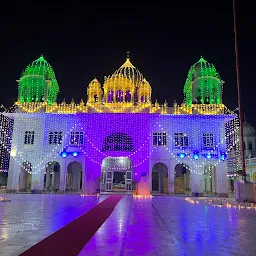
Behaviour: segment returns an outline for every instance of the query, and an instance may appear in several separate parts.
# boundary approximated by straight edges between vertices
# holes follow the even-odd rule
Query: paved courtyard
[[[256,210],[212,207],[204,204],[193,204],[186,202],[184,197],[156,196],[150,199],[139,199],[126,195],[119,202],[114,211],[78,255],[99,256],[107,255],[116,256],[148,255],[152,256],[185,255],[255,255],[256,249]],[[18,255],[89,210],[107,197],[107,195],[96,197],[81,197],[77,195],[56,195],[9,194],[1,196],[7,197],[12,202],[0,202],[0,256]]]

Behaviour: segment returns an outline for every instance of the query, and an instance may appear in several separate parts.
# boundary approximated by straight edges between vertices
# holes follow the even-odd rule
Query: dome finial
[[[130,58],[130,51],[126,51],[126,59],[129,60]]]
[[[202,53],[199,61],[200,63],[205,62],[207,61],[203,58]]]
[[[43,54],[42,52],[41,55],[38,60],[41,61],[45,61]]]

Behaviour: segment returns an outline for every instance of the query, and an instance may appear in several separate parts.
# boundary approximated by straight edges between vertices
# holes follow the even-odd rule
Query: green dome
[[[58,92],[59,92],[59,87],[55,75],[54,71],[50,64],[45,60],[43,56],[42,56],[31,63],[22,74],[19,81],[19,102],[48,102],[46,103],[51,104],[56,101]]]
[[[200,60],[193,65],[191,67],[189,71],[187,79],[191,81],[193,81],[198,78],[201,77],[218,77],[220,80],[220,77],[213,64],[212,64],[208,62],[201,56]]]
[[[219,74],[213,64],[208,62],[201,56],[198,62],[191,66],[189,70],[188,74],[184,88],[185,100],[187,106],[191,106],[194,100],[198,103],[213,104],[221,104],[221,92],[222,94],[221,88],[222,82]],[[200,103],[196,99],[201,98]],[[192,87],[198,87],[196,89]]]

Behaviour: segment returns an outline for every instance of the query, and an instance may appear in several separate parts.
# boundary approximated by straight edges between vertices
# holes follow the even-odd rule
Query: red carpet
[[[121,199],[123,197],[119,195],[110,196],[102,202],[97,205],[89,211],[70,223],[46,238],[20,255],[25,256],[49,256],[54,255],[69,256],[78,255],[83,248],[86,244],[110,215],[113,211],[115,207]]]

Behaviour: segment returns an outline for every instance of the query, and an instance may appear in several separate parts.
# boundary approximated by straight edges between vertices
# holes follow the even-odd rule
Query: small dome
[[[254,135],[256,135],[256,131],[255,127],[246,121],[243,123],[243,133],[244,137],[256,136]]]
[[[124,64],[118,69],[117,69],[111,77],[112,79],[115,78],[126,78],[130,80],[132,80],[133,84],[136,86],[140,85],[143,80],[143,76],[137,68],[130,62],[130,58],[128,56]]]
[[[191,67],[188,74],[188,79],[192,81],[199,77],[207,76],[208,77],[216,77],[220,79],[220,77],[213,64],[212,64],[208,62],[201,56],[201,57],[198,62],[197,62],[193,65]]]
[[[19,101],[23,103],[24,102],[47,102],[48,104],[52,104],[56,101],[59,90],[58,82],[57,82],[54,71],[50,64],[45,60],[43,56],[41,56],[30,64],[25,70],[22,74],[20,79],[18,80],[19,86]]]
[[[22,74],[21,76],[21,80],[24,76],[31,75],[37,75],[42,76],[47,80],[56,80],[55,74],[53,69],[49,63],[45,60],[43,56],[41,56],[36,60],[31,63]]]
[[[140,86],[141,90],[142,88],[151,90],[151,87],[148,81],[144,78]]]
[[[101,89],[101,85],[99,81],[95,78],[90,82],[89,87],[90,89],[94,88],[95,89]]]

